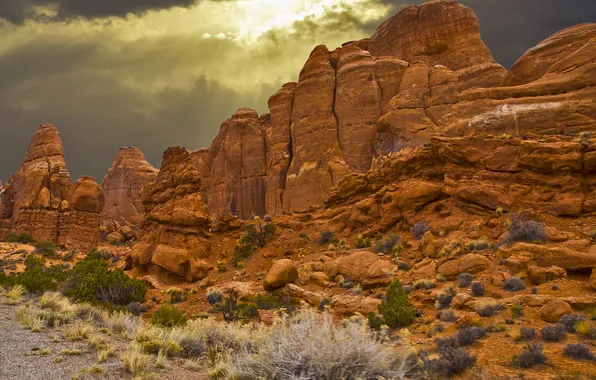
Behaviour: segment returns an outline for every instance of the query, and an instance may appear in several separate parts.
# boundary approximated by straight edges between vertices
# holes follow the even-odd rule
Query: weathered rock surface
[[[569,304],[569,303],[559,299],[557,299],[549,302],[541,308],[541,318],[545,321],[553,323],[557,323],[562,316],[573,313],[573,310]]]
[[[140,193],[143,187],[153,182],[157,174],[157,170],[147,162],[144,155],[138,148],[130,147],[126,147],[119,150],[113,162],[112,166],[108,171],[101,184],[104,192],[105,200],[105,206],[102,214],[103,224],[108,226],[113,225],[113,221],[118,222],[122,227],[127,225],[138,227],[142,221],[144,216],[144,211]]]
[[[294,281],[298,278],[298,272],[297,268],[295,264],[292,260],[287,259],[283,259],[274,263],[265,277],[263,284],[265,290],[274,290],[281,287]]]
[[[419,213],[437,204],[448,212],[444,221],[447,229],[458,225],[469,208],[493,212],[499,208],[511,213],[526,209],[562,217],[575,217],[596,211],[596,172],[590,162],[594,143],[581,144],[565,137],[550,138],[548,142],[542,140],[465,137],[452,138],[432,137],[430,146],[393,155],[377,170],[364,174],[353,174],[346,177],[330,195],[324,206],[337,208],[335,220],[351,230],[366,228],[369,236],[396,226],[412,226],[417,220]],[[554,265],[571,270],[594,267],[596,258],[587,247],[580,249],[563,245],[545,248],[541,245],[526,244],[518,251],[535,258],[538,266]],[[513,255],[516,248],[505,246],[501,248],[505,259]],[[434,249],[426,253],[434,256],[438,254]],[[461,210],[461,214],[453,213],[453,209]]]
[[[213,267],[207,260],[210,247],[207,230],[208,220],[205,202],[201,194],[201,180],[197,169],[193,164],[190,152],[181,147],[170,147],[164,154],[161,168],[155,182],[145,187],[142,192],[142,197],[146,215],[138,241],[133,247],[127,263],[129,268],[134,266],[152,272],[171,274],[191,280],[201,280]]]
[[[90,249],[97,245],[99,237],[99,225],[104,203],[103,191],[91,177],[83,177],[73,185],[65,163],[61,139],[58,131],[53,125],[41,125],[32,138],[28,151],[20,168],[11,178],[0,194],[0,215],[2,219],[0,234],[5,235],[11,231],[18,233],[26,232],[39,241],[51,241],[70,248]]]
[[[357,251],[347,256],[344,256],[334,261],[327,263],[324,268],[325,273],[332,278],[340,275],[352,281],[359,283],[363,289],[367,289],[381,287],[388,285],[391,281],[397,269],[389,260],[381,259],[374,253],[367,251]]]
[[[428,145],[437,134],[453,137],[475,134],[511,135],[540,134],[573,134],[593,130],[596,123],[596,79],[595,46],[596,24],[585,24],[559,32],[526,53],[508,72],[495,61],[480,37],[478,22],[472,10],[452,0],[431,0],[419,6],[409,6],[381,25],[370,39],[347,43],[332,52],[324,46],[315,47],[301,71],[297,83],[286,83],[269,101],[270,115],[258,116],[254,110],[241,109],[225,122],[209,150],[205,172],[200,171],[209,213],[215,219],[232,214],[244,219],[253,215],[278,214],[308,210],[321,204],[345,176],[377,168],[388,156],[403,149]],[[503,193],[503,187],[488,188],[477,184],[487,178],[489,182],[510,182],[502,172],[511,173],[522,186],[544,180],[541,176],[554,170],[559,180],[548,181],[551,188],[560,188],[564,194],[559,202],[550,202],[554,213],[573,216],[580,212],[582,200],[578,195],[579,178],[564,173],[581,171],[583,162],[596,165],[596,158],[582,157],[581,142],[553,143],[545,141],[521,142],[496,147],[493,141],[480,148],[481,138],[471,147],[453,146],[436,149],[453,150],[447,158],[465,162],[466,154],[487,154],[484,172],[477,167],[465,176],[457,189],[445,185],[442,192],[455,191],[460,199],[487,207],[494,199],[483,195]],[[504,196],[495,207],[505,207],[523,199],[545,198],[537,194],[523,195],[525,188],[508,202]],[[447,184],[455,173],[447,173]]]

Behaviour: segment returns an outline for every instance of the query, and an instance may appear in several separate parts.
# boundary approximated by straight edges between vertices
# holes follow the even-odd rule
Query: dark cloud
[[[596,22],[596,1],[592,0],[459,0],[459,2],[472,8],[478,16],[482,37],[497,61],[505,66],[509,67],[528,50],[551,35],[567,27],[587,22]],[[393,5],[395,11],[409,3],[418,5],[424,2],[419,0],[410,1],[396,0],[381,0],[382,3]]]
[[[182,145],[192,150],[210,145],[222,122],[242,105],[265,112],[268,97],[283,84],[274,78],[271,84],[264,83],[243,91],[221,84],[205,75],[189,76],[190,86],[184,89],[167,86],[151,91],[127,85],[127,81],[137,75],[139,81],[146,77],[156,81],[160,74],[185,69],[180,58],[185,56],[193,63],[198,59],[189,52],[197,51],[203,59],[218,64],[222,57],[212,45],[217,44],[222,52],[233,50],[233,43],[226,41],[204,39],[186,40],[167,37],[150,43],[142,41],[115,49],[113,40],[103,45],[97,41],[76,40],[60,41],[41,40],[22,45],[7,55],[0,57],[0,128],[2,135],[0,142],[0,179],[6,180],[16,171],[25,155],[30,138],[40,124],[51,123],[58,127],[63,140],[68,168],[75,179],[85,174],[92,175],[101,182],[119,146],[137,146],[142,149],[151,163],[159,168],[163,151],[170,145]],[[200,54],[205,51],[211,51],[212,55]]]
[[[57,6],[59,11],[57,17],[63,19],[74,17],[78,17],[93,18],[111,16],[124,16],[129,13],[134,13],[138,14],[151,10],[166,9],[178,6],[183,7],[187,7],[192,5],[199,0],[0,0],[0,18],[4,18],[12,22],[20,22],[28,18],[33,16],[32,8],[36,6]]]

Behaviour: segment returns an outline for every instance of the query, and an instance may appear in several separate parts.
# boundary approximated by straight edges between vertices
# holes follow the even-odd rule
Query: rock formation
[[[233,214],[245,220],[253,215],[276,215],[315,210],[322,205],[336,208],[333,220],[343,229],[364,231],[367,235],[416,224],[420,212],[430,205],[446,202],[458,211],[453,215],[444,214],[446,229],[455,230],[466,214],[458,205],[477,210],[506,210],[532,209],[560,217],[584,215],[596,211],[595,146],[577,134],[596,130],[596,36],[596,24],[585,24],[559,32],[526,53],[509,71],[497,64],[480,37],[477,19],[471,10],[453,0],[433,0],[418,6],[407,7],[381,25],[371,38],[347,43],[331,52],[326,46],[316,46],[308,58],[296,83],[287,83],[268,100],[270,114],[259,116],[254,110],[242,108],[225,121],[210,148],[190,153],[178,148],[167,152],[163,162],[170,174],[161,175],[149,189],[145,203],[149,209],[139,246],[135,247],[134,263],[146,267],[150,264],[187,278],[199,278],[205,271],[190,270],[209,253],[205,230],[208,217],[215,223]],[[487,263],[472,259],[420,266],[416,271],[445,273],[451,277],[462,268],[481,269]],[[186,212],[180,216],[178,201],[190,206],[198,220],[189,226]],[[440,238],[428,248],[437,255],[445,242]],[[173,179],[176,173],[188,173],[192,184]],[[190,247],[184,236],[198,236],[197,247]],[[159,258],[172,251],[174,267]],[[173,199],[180,190],[184,196]]]
[[[101,186],[103,189],[105,197],[105,206],[103,210],[102,217],[103,224],[108,227],[109,232],[113,232],[114,220],[121,226],[131,226],[135,227],[139,226],[143,219],[144,215],[144,210],[140,194],[142,188],[154,181],[157,174],[157,170],[147,162],[144,155],[138,148],[130,147],[126,147],[119,150],[113,162],[112,166],[104,178]]]
[[[0,215],[2,219],[2,236],[11,231],[18,233],[25,232],[31,234],[33,238],[39,241],[51,241],[69,247],[88,249],[96,246],[99,238],[99,224],[101,211],[103,207],[103,192],[91,177],[83,177],[73,186],[65,163],[61,139],[57,129],[51,125],[42,125],[33,136],[25,159],[20,168],[0,194]]]
[[[190,281],[201,279],[211,270],[211,266],[204,259],[209,256],[208,225],[209,220],[206,210],[206,205],[201,193],[201,182],[198,169],[194,166],[190,151],[179,147],[171,147],[165,152],[159,173],[154,182],[143,189],[142,198],[146,214],[140,239],[133,247],[131,254],[128,258],[128,267],[139,267],[151,273],[169,273],[185,278]]]
[[[332,52],[322,45],[315,48],[302,69],[297,83],[286,83],[269,101],[270,115],[259,118],[253,110],[241,109],[222,125],[221,130],[209,150],[205,187],[209,213],[216,218],[231,214],[246,218],[252,215],[277,214],[306,210],[319,205],[342,179],[350,173],[363,173],[374,167],[387,154],[406,148],[427,145],[434,135],[461,136],[472,134],[575,134],[594,129],[596,106],[593,100],[596,94],[595,55],[596,24],[585,24],[559,32],[526,53],[508,72],[496,62],[481,39],[477,20],[472,10],[452,0],[433,0],[418,6],[409,6],[381,25],[371,38],[348,43]]]

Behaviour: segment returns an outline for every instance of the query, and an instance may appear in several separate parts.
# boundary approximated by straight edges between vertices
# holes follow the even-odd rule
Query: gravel
[[[97,364],[97,351],[89,348],[88,344],[79,342],[64,342],[54,343],[51,338],[58,332],[54,330],[45,330],[40,333],[33,333],[22,328],[15,318],[16,307],[0,304],[0,379],[5,380],[70,380],[74,378],[87,379],[122,379],[122,366],[115,360],[104,362],[101,366],[104,372],[100,374],[88,374],[79,372]],[[83,353],[75,356],[59,355],[63,349],[78,349]],[[51,349],[51,353],[47,355],[40,355],[40,350]],[[63,356],[64,362],[57,363],[53,360],[59,356]]]

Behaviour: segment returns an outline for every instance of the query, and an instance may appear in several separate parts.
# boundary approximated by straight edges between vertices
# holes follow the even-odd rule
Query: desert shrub
[[[243,305],[238,303],[238,294],[232,290],[228,290],[225,297],[219,290],[213,290],[207,293],[206,298],[209,304],[216,310],[222,313],[223,319],[227,322],[234,322],[246,318],[250,318],[243,314]]]
[[[410,305],[407,294],[405,292],[399,280],[392,281],[387,290],[387,299],[383,301],[378,307],[378,309],[381,314],[386,325],[391,328],[401,327],[410,325],[414,321],[416,314],[415,309]]]
[[[573,359],[578,360],[584,360],[595,361],[596,357],[589,347],[587,345],[579,343],[580,344],[570,344],[566,345],[563,351],[564,355]]]
[[[518,367],[525,368],[530,368],[542,364],[546,363],[547,359],[543,352],[543,348],[542,344],[536,344],[530,344],[524,349],[520,355],[514,356],[513,360],[513,364]]]
[[[575,328],[577,324],[581,322],[586,321],[586,316],[579,314],[568,314],[563,316],[559,319],[558,323],[566,327],[567,332],[572,333],[576,332]]]
[[[485,336],[486,336],[486,330],[481,327],[472,326],[458,330],[456,337],[457,342],[458,346],[466,346],[474,344],[477,340]]]
[[[514,318],[519,318],[523,316],[524,312],[524,308],[523,304],[517,304],[519,305],[514,305],[510,306],[509,310],[510,310],[513,319]]]
[[[401,270],[407,271],[410,270],[410,267],[408,263],[404,261],[399,261],[398,264],[398,269]]]
[[[490,246],[486,238],[481,238],[481,239],[469,241],[466,245],[466,246],[469,250],[476,251],[481,251],[486,249]]]
[[[481,282],[475,281],[477,282],[473,282],[471,287],[472,293],[475,297],[483,297],[485,292],[483,283]]]
[[[138,316],[144,313],[148,310],[147,306],[145,306],[137,302],[131,302],[126,306],[126,310],[135,315]]]
[[[411,227],[410,232],[414,235],[416,239],[421,240],[424,235],[427,232],[431,231],[431,228],[429,224],[425,222],[417,222]]]
[[[292,316],[283,316],[273,328],[269,330],[264,340],[252,350],[240,350],[230,358],[226,366],[220,370],[224,378],[251,379],[263,378],[272,379],[295,379],[299,377],[303,379],[371,379],[381,378],[394,379],[404,377],[404,358],[382,342],[383,335],[374,334],[360,321],[352,320],[336,325],[327,313],[320,314],[310,311],[304,311]]]
[[[254,251],[265,246],[270,239],[274,236],[277,229],[276,225],[272,223],[270,217],[265,219],[264,225],[257,216],[257,225],[253,224],[248,225],[244,234],[238,241],[234,249],[234,256],[231,263],[236,266],[243,261],[249,258]]]
[[[268,310],[277,309],[285,306],[285,302],[281,299],[277,297],[267,294],[257,294],[254,299],[255,304],[257,305],[258,309]]]
[[[541,242],[546,240],[546,235],[544,225],[535,221],[526,219],[519,215],[512,215],[510,218],[508,234],[504,241],[505,244],[509,244],[515,242]]]
[[[436,287],[436,285],[431,281],[433,280],[425,279],[421,279],[416,281],[411,285],[413,290],[426,289],[431,289]]]
[[[587,338],[594,340],[596,340],[596,328],[587,321],[581,321],[575,325],[575,332]]]
[[[452,322],[456,319],[454,310],[452,309],[446,309],[444,310],[438,310],[436,314],[436,317],[443,322]]]
[[[558,342],[562,340],[566,337],[566,327],[560,324],[552,325],[546,326],[540,330],[540,335],[544,341],[553,342]]]
[[[525,341],[529,341],[535,339],[536,334],[536,330],[534,328],[530,327],[521,326],[520,329],[520,336],[521,340]]]
[[[504,281],[503,285],[503,289],[507,291],[515,292],[516,291],[520,291],[526,289],[526,287],[522,280],[518,277],[512,277]]]
[[[367,317],[370,328],[374,330],[377,330],[381,328],[383,324],[383,320],[377,316],[374,312],[370,312]]]
[[[425,369],[429,372],[436,375],[452,376],[463,372],[467,369],[473,366],[476,362],[477,358],[461,348],[457,347],[446,347],[438,352],[440,357],[433,359],[424,358],[423,360]]]
[[[394,248],[399,241],[399,236],[395,234],[391,234],[386,237],[382,239],[377,240],[374,247],[373,251],[376,253],[381,253],[388,254],[392,253]]]
[[[490,317],[495,315],[499,312],[504,309],[504,306],[500,304],[494,300],[485,301],[478,304],[475,308],[477,314],[483,317]]]
[[[473,275],[469,273],[462,273],[458,275],[458,286],[461,288],[469,287],[473,279]]]
[[[445,308],[449,307],[455,295],[452,289],[448,288],[445,292],[438,295],[436,303],[436,308],[439,310],[445,309]]]
[[[179,326],[185,324],[189,317],[182,311],[172,305],[167,304],[163,304],[153,313],[152,320],[153,324],[162,326],[167,327],[172,327]]]
[[[537,294],[538,292],[538,288],[534,286],[534,287],[531,288],[532,295],[533,294]]]
[[[328,244],[335,240],[335,235],[333,232],[325,230],[326,231],[321,231],[318,241],[318,244],[321,246]]]
[[[180,290],[176,289],[173,289],[169,291],[170,297],[170,304],[177,304],[186,301],[188,297],[186,293]]]
[[[36,294],[57,289],[58,282],[66,280],[66,273],[62,266],[55,265],[48,267],[45,265],[45,261],[42,257],[31,255],[26,258],[24,262],[25,266],[24,272],[12,276],[8,283],[13,285],[15,284],[19,284],[25,287],[28,292]]]
[[[361,235],[359,235],[356,241],[355,248],[360,249],[371,247],[371,242],[370,238],[365,238]]]
[[[5,240],[7,242],[16,243],[27,244],[31,244],[35,241],[31,235],[27,233],[24,232],[19,234],[11,233],[7,234],[7,236]]]
[[[56,247],[55,243],[47,241],[42,241],[44,242],[39,242],[35,243],[35,249],[34,253],[38,254],[45,257],[53,258],[57,257],[56,251]]]
[[[97,259],[87,258],[76,264],[70,274],[64,287],[64,293],[79,301],[94,303],[102,302],[108,304],[120,305],[124,306],[134,302],[143,302],[147,288],[146,284],[143,281],[132,278],[127,275],[120,269],[110,270],[107,263]]]

